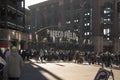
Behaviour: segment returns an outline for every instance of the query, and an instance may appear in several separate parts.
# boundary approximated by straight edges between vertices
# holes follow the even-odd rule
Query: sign
[[[100,68],[97,73],[94,79],[95,80],[108,80],[108,79],[111,74],[111,72],[102,68]]]
[[[51,30],[47,30],[47,34],[50,34],[50,37],[61,38],[65,38],[70,40],[70,39],[74,40],[78,39],[78,38],[74,32],[64,31]]]

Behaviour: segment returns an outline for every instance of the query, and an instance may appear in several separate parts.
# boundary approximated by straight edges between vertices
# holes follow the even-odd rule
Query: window
[[[111,11],[104,10],[104,14],[107,14],[111,12]]]
[[[70,21],[66,21],[66,24],[70,24],[71,22]]]
[[[0,11],[1,15],[0,13],[1,20],[5,20],[5,14],[6,16],[5,9],[6,8],[1,8],[1,13]]]
[[[110,33],[110,29],[109,28],[107,29],[103,29],[103,33],[104,35],[108,35],[109,37]]]
[[[84,35],[87,36],[91,35],[93,33],[89,32],[85,32]]]
[[[76,23],[80,21],[77,19],[73,21]]]
[[[105,6],[102,6],[101,11],[102,11],[101,16],[101,29],[103,30],[101,30],[103,34],[105,39],[110,40],[111,38],[111,32],[112,28],[111,27],[113,26],[113,22],[111,21],[113,21],[112,14],[113,14],[112,10],[113,8],[112,3],[107,2],[103,5]]]

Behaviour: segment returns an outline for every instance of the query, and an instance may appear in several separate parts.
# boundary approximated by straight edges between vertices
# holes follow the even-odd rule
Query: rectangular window
[[[110,29],[109,28],[107,29],[103,29],[103,34],[106,35],[110,34]]]

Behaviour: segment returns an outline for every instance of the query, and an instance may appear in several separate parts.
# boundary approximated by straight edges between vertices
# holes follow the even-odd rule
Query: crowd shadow
[[[119,70],[120,70],[120,67],[118,66],[112,66],[112,69]]]
[[[56,80],[64,80],[62,79],[56,75],[51,72],[47,70],[32,62],[32,64],[30,61],[29,63],[25,63],[25,64],[22,69],[22,70],[21,74],[22,72],[20,80],[49,80],[40,72],[44,72],[50,75],[51,76]],[[38,66],[35,68],[33,66],[32,65]]]
[[[59,66],[65,67],[65,65],[59,64],[55,64]]]

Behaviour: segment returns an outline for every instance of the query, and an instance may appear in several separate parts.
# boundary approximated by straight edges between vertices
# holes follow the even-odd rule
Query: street
[[[89,65],[86,63],[82,64],[68,63],[70,62],[66,63],[63,62],[59,63],[55,63],[57,62],[51,63],[53,62],[49,63],[36,63],[33,59],[32,63],[31,61],[29,62],[25,62],[25,64],[22,70],[22,72],[21,79],[19,80],[94,80],[95,76],[97,73],[97,72],[101,66],[97,65]],[[119,71],[116,67],[116,69],[112,69],[112,71],[113,71],[115,80],[120,80],[120,75],[119,77],[120,71],[120,69]],[[111,76],[110,75],[109,80],[113,80]],[[111,70],[110,68],[106,68],[109,70]]]

